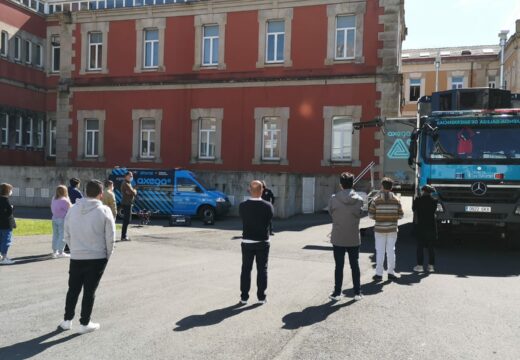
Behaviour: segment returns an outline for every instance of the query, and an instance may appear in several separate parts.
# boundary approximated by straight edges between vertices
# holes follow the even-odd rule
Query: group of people
[[[79,294],[83,289],[79,333],[87,333],[99,329],[100,325],[91,321],[91,317],[96,290],[113,251],[116,239],[115,220],[117,212],[112,182],[108,179],[104,184],[97,180],[90,180],[86,185],[86,198],[79,190],[79,179],[71,179],[69,189],[62,185],[58,186],[51,205],[53,216],[53,257],[70,257],[68,288],[66,297],[64,318],[59,327],[64,330],[71,330]],[[241,247],[242,263],[240,282],[240,304],[248,303],[251,284],[251,273],[255,260],[257,271],[257,298],[260,304],[267,303],[268,264],[272,226],[274,195],[262,181],[254,180],[249,185],[250,198],[239,205],[239,213],[243,227]],[[345,171],[340,176],[340,190],[329,199],[329,210],[332,220],[331,238],[335,263],[334,288],[329,297],[335,301],[341,299],[345,254],[348,254],[352,275],[355,301],[362,300],[359,263],[359,253],[361,242],[359,224],[363,214],[363,198],[353,190],[354,175]],[[380,191],[370,203],[368,209],[368,216],[376,221],[374,227],[376,255],[376,270],[373,279],[380,282],[383,278],[384,260],[386,254],[388,279],[395,280],[395,244],[397,239],[398,221],[404,216],[400,200],[392,191],[393,181],[388,178],[383,178]],[[417,256],[418,264],[413,270],[423,272],[423,247],[429,248],[429,271],[434,271],[433,243],[435,230],[435,212],[438,204],[431,196],[433,188],[426,186],[422,190],[422,195],[414,200],[413,206],[419,230]],[[13,261],[6,256],[15,224],[13,210],[8,198],[12,193],[12,185],[0,183],[0,246],[2,262],[9,263]],[[124,218],[128,219],[137,190],[132,187],[132,173],[128,172],[121,187]],[[122,240],[129,240],[126,236],[126,228],[123,223]],[[69,246],[71,255],[65,255],[65,244]]]
[[[331,241],[335,263],[334,280],[334,288],[329,298],[335,301],[340,300],[342,293],[343,275],[346,253],[348,255],[352,276],[354,295],[354,300],[358,301],[363,298],[360,279],[359,256],[361,241],[359,225],[363,214],[363,199],[353,188],[355,178],[353,174],[345,172],[340,175],[340,191],[330,197],[328,208],[332,221]],[[262,304],[267,302],[266,295],[269,251],[270,247],[270,225],[273,215],[273,205],[262,199],[262,181],[255,180],[250,183],[249,189],[251,198],[240,204],[239,213],[243,223],[242,250],[242,265],[240,281],[240,304],[248,303],[251,281],[251,272],[255,258],[257,270],[257,300]],[[400,200],[392,191],[393,181],[386,177],[381,180],[381,189],[369,203],[368,216],[375,221],[374,230],[376,257],[376,268],[372,280],[379,282],[383,280],[385,255],[387,260],[387,276],[390,281],[396,280],[395,267],[396,260],[395,251],[398,228],[398,220],[403,218],[404,214]],[[424,272],[424,247],[429,249],[429,271],[434,272],[434,256],[433,243],[435,239],[435,216],[437,201],[431,196],[435,189],[427,185],[422,188],[422,194],[413,201],[413,209],[416,218],[417,238],[417,264],[413,271]]]

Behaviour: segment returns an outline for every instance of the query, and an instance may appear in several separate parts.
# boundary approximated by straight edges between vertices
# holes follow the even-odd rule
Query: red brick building
[[[405,32],[403,0],[336,1],[332,0],[282,0],[269,2],[257,0],[217,0],[181,2],[162,4],[164,0],[146,1],[143,7],[140,1],[116,0],[36,3],[33,7],[53,14],[41,14],[9,0],[0,0],[0,29],[7,38],[6,55],[0,58],[0,117],[9,118],[0,155],[2,164],[106,169],[115,166],[170,168],[180,166],[203,172],[224,184],[236,182],[238,173],[269,177],[276,187],[289,186],[275,176],[285,174],[317,178],[316,197],[334,192],[337,172],[348,170],[358,173],[373,161],[379,165],[382,145],[375,130],[353,131],[352,123],[369,120],[377,116],[398,116],[401,88],[399,56]],[[286,215],[300,211],[301,203],[281,212]],[[245,189],[239,188],[234,195],[241,196]]]

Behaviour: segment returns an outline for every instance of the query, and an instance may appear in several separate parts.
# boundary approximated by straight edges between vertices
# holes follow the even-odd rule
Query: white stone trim
[[[94,22],[90,23],[81,23],[81,67],[79,73],[81,75],[92,73],[98,73],[107,74],[109,70],[107,66],[108,52],[108,42],[109,22]],[[88,70],[88,63],[87,59],[89,55],[88,46],[88,32],[102,32],[102,65],[101,70]],[[63,48],[59,50],[63,52]]]
[[[415,101],[410,101],[410,87],[411,79],[415,80],[419,79],[421,80],[420,89],[420,97],[424,96],[425,94],[426,85],[425,82],[426,80],[422,73],[409,73],[405,78],[405,89],[404,87],[405,95],[404,93],[405,104],[414,104],[417,102]]]
[[[221,150],[222,146],[222,126],[224,110],[223,108],[195,108],[191,110],[191,144],[191,154],[190,163],[209,163],[222,164],[223,162]],[[215,159],[199,159],[199,120],[202,118],[214,118],[216,121]]]
[[[77,110],[77,156],[76,160],[83,161],[105,161],[104,152],[104,131],[106,118],[106,114],[105,110]],[[85,157],[85,145],[84,141],[85,137],[85,119],[97,119],[99,122],[99,140],[98,157]],[[57,139],[58,142],[58,136]]]
[[[292,8],[287,8],[285,9],[261,10],[258,11],[259,34],[258,43],[258,57],[256,67],[259,68],[279,66],[288,67],[292,66],[291,51],[292,26],[293,10]],[[267,27],[266,25],[268,20],[283,20],[285,28],[284,49],[284,63],[266,63],[266,45]]]
[[[163,114],[163,109],[132,109],[132,156],[130,160],[132,162],[153,162],[158,163],[162,162],[161,155],[161,133]],[[140,123],[141,119],[151,119],[155,120],[155,149],[156,149],[154,158],[140,158]]]
[[[321,162],[321,166],[348,165],[352,167],[357,167],[361,166],[360,155],[360,131],[354,131],[352,138],[352,161],[336,161],[331,159],[332,151],[331,147],[332,145],[332,121],[334,117],[343,116],[350,118],[353,123],[361,121],[362,113],[362,105],[350,106],[324,106],[323,109],[324,131],[323,154],[323,158]]]
[[[366,10],[366,2],[344,2],[340,4],[332,4],[327,6],[328,27],[327,28],[327,56],[324,62],[327,65],[346,63],[364,63],[365,61],[363,54],[364,22],[364,17]],[[341,15],[352,15],[356,17],[356,28],[355,51],[355,55],[354,59],[335,59],[336,26],[336,18]]]
[[[217,14],[197,15],[194,17],[195,37],[195,63],[193,67],[195,71],[202,69],[215,69],[222,70],[226,69],[225,58],[225,42],[226,36],[225,32],[227,21],[227,14],[224,13]],[[206,25],[218,25],[219,29],[219,33],[218,66],[206,66],[202,64],[202,48],[203,44],[202,40],[203,34],[202,28]]]
[[[277,108],[254,108],[255,134],[255,146],[254,157],[252,160],[252,164],[256,165],[261,164],[271,164],[288,165],[287,152],[288,122],[290,115],[290,107],[279,107]],[[280,160],[262,160],[263,119],[266,117],[279,117],[281,124],[281,133],[280,156]]]
[[[135,21],[136,35],[136,65],[134,68],[135,73],[159,71],[159,72],[163,72],[166,70],[164,64],[165,33],[166,22],[166,18],[150,18],[148,19],[139,19]],[[158,66],[155,68],[144,68],[143,60],[144,58],[144,43],[143,34],[146,29],[158,29],[158,43],[159,47],[158,56]]]

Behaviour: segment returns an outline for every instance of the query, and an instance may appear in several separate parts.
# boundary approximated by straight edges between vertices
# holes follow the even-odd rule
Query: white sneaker
[[[78,332],[80,334],[84,334],[92,332],[99,329],[100,328],[100,324],[98,323],[89,322],[89,324],[87,325],[80,325]]]
[[[59,257],[59,253],[56,251],[57,252],[53,252],[51,256],[53,260],[54,259],[57,259]]]
[[[421,265],[416,265],[413,269],[413,271],[418,272],[424,272],[424,267]]]
[[[242,300],[241,298],[240,303],[240,304],[244,305],[247,304],[247,300]]]
[[[434,266],[433,265],[429,265],[428,267],[428,271],[430,272],[434,272],[435,270]]]
[[[267,302],[267,298],[264,298],[266,299],[260,300],[257,302],[260,304],[266,304]]]
[[[338,301],[341,300],[341,295],[336,295],[333,293],[328,296],[330,300],[334,301]]]
[[[72,321],[70,320],[65,320],[61,322],[59,326],[62,330],[70,330],[72,327]]]
[[[354,298],[355,301],[359,301],[363,299],[364,298],[362,294],[357,294],[359,295],[355,295]]]
[[[58,255],[58,257],[63,258],[70,258],[70,254],[64,253],[65,252],[60,252]]]
[[[16,261],[11,259],[6,256],[6,257],[3,258],[1,262],[0,260],[0,265],[11,265],[15,263]]]

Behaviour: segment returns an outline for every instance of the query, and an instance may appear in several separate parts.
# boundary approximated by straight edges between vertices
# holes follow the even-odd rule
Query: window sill
[[[265,68],[284,67],[290,67],[293,65],[292,60],[284,60],[286,61],[278,62],[267,62],[265,61],[256,63],[256,68]]]
[[[360,167],[362,163],[358,160],[336,160],[328,159],[326,160],[322,160],[321,162],[321,166],[324,167],[349,166],[352,167]]]
[[[215,158],[216,159],[207,159],[193,158],[190,160],[190,164],[223,164],[223,161],[224,160]]]
[[[132,163],[161,163],[163,159],[159,158],[148,158],[136,157],[132,157],[131,160]]]
[[[259,159],[256,158],[252,160],[252,164],[255,165],[281,165],[285,166],[289,165],[289,161],[286,159],[273,160]]]
[[[91,157],[81,156],[76,158],[77,161],[97,162],[101,162],[105,161],[105,158],[101,156],[95,157]]]
[[[365,62],[365,58],[363,57],[356,57],[358,58],[339,59],[331,58],[327,58],[325,61],[325,65],[329,65],[348,64],[361,64]]]

